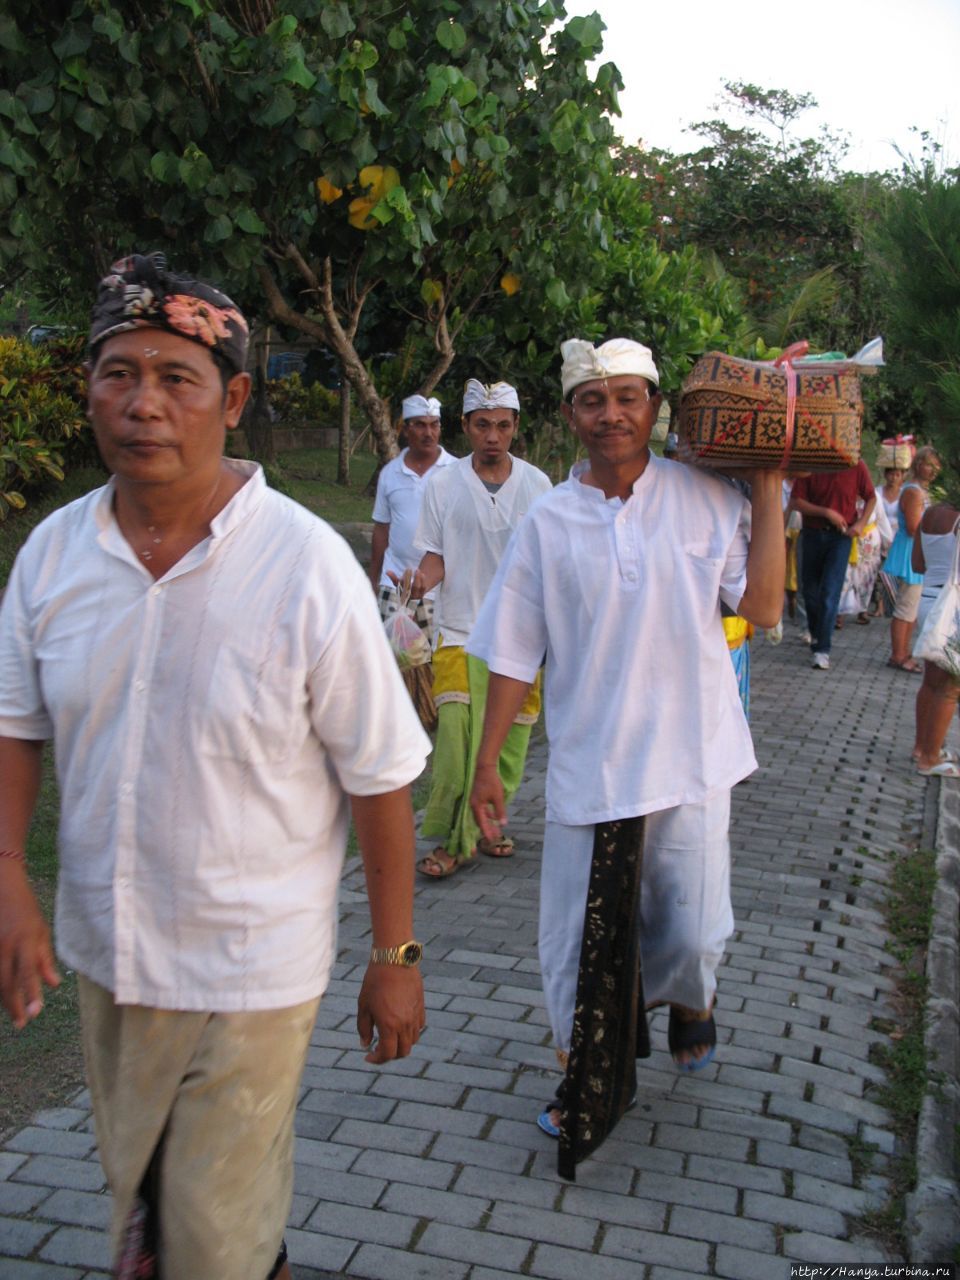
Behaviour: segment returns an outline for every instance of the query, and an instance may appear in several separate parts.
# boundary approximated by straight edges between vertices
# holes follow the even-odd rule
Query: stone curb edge
[[[927,974],[929,985],[925,1041],[931,1079],[921,1108],[916,1137],[917,1188],[906,1197],[907,1232],[910,1263],[917,1265],[941,1265],[953,1260],[960,1241],[960,1188],[957,1181],[957,1149],[960,1112],[960,947],[957,940],[960,917],[960,788],[940,782],[936,818],[936,874],[931,935],[927,958]]]

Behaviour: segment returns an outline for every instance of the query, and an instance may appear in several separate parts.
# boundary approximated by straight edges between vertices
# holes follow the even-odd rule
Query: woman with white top
[[[960,692],[960,683],[935,662],[924,661],[923,682],[916,699],[916,743],[913,754],[919,775],[960,778],[960,766],[955,755],[944,750],[944,743]],[[914,539],[913,570],[924,575],[918,613],[918,627],[922,625],[940,590],[952,572],[960,517],[960,511],[945,501],[932,506],[923,514]]]

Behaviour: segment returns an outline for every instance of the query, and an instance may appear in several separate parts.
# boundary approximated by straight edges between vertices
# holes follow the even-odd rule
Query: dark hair
[[[467,413],[461,415],[464,422],[469,423],[473,415],[479,412],[492,412],[493,410],[484,408],[480,406]],[[510,411],[513,415],[515,425],[519,422],[520,410],[511,407]]]

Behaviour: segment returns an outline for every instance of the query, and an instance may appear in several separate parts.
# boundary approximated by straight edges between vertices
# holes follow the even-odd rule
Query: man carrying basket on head
[[[565,482],[537,502],[515,534],[468,642],[468,650],[486,660],[492,676],[472,798],[477,820],[490,840],[507,818],[494,763],[501,742],[546,653],[545,693],[550,754],[541,893],[540,954],[547,1005],[560,1061],[567,1070],[564,1098],[546,1107],[537,1122],[562,1143],[572,1144],[574,1161],[600,1142],[632,1099],[635,1056],[645,1056],[643,1003],[670,1003],[669,1043],[679,1069],[696,1070],[711,1059],[717,1037],[712,1015],[716,971],[733,924],[730,900],[728,827],[731,787],[757,767],[721,622],[721,600],[749,622],[771,628],[780,617],[785,577],[780,472],[753,472],[753,512],[739,491],[714,475],[653,457],[648,444],[661,402],[658,373],[648,347],[616,338],[597,348],[579,339],[562,343],[563,413],[588,454]],[[587,1061],[585,1071],[580,1049],[598,1046],[606,1065]],[[640,985],[636,952],[638,933],[644,978]],[[627,985],[610,994],[624,972]]]

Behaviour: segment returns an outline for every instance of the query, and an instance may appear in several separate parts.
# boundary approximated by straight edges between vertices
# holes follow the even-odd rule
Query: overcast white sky
[[[714,117],[724,81],[740,80],[797,94],[812,93],[820,107],[801,116],[799,137],[814,136],[820,124],[849,135],[851,147],[844,165],[855,172],[900,168],[894,145],[919,156],[921,146],[909,129],[912,125],[928,131],[944,144],[949,163],[960,164],[960,0],[805,0],[805,4],[759,4],[754,0],[680,0],[654,5],[638,0],[564,0],[568,17],[599,11],[605,23],[603,61],[615,61],[627,86],[621,96],[622,117],[614,122],[625,140],[678,151],[696,150],[698,139],[683,126]]]

